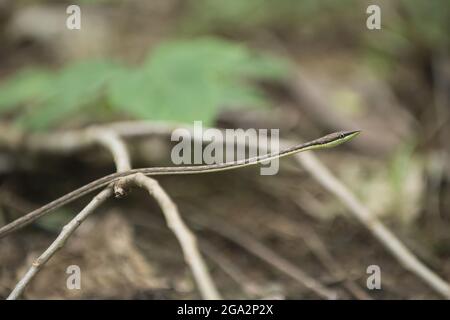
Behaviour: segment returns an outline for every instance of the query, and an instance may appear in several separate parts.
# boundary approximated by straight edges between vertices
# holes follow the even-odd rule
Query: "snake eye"
[[[345,134],[344,133],[340,133],[339,136],[340,138],[344,138],[345,136]]]

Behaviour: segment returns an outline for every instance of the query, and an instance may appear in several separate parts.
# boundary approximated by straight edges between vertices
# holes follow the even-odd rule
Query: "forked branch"
[[[193,273],[196,282],[203,298],[208,299],[220,299],[220,296],[198,249],[195,237],[183,222],[174,203],[156,180],[138,174],[125,177],[101,192],[78,214],[64,227],[59,235],[55,240],[40,257],[36,259],[29,270],[19,282],[7,298],[11,300],[17,299],[22,294],[26,287],[34,277],[56,252],[64,246],[67,240],[84,220],[97,208],[114,194],[121,193],[127,184],[132,184],[145,189],[156,199],[164,214],[169,227],[175,234],[181,245],[186,260]],[[64,151],[71,149],[76,149],[93,143],[97,143],[105,147],[112,155],[118,172],[124,172],[131,169],[129,154],[123,141],[114,131],[106,128],[92,128],[80,133],[77,140],[75,132],[65,136],[67,143],[60,144],[60,140],[55,139],[53,144],[42,144],[49,148]]]
[[[113,195],[112,188],[106,188],[93,198],[90,203],[65,226],[63,228],[61,232],[51,245],[35,260],[30,268],[17,284],[13,290],[7,298],[9,300],[14,300],[20,297],[24,290],[34,277],[59,249],[63,247],[68,239],[84,220],[109,198]]]

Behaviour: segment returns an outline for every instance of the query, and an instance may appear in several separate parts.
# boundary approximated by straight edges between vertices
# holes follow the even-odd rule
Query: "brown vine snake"
[[[329,134],[318,139],[297,145],[280,151],[245,159],[217,164],[207,165],[188,166],[166,167],[143,168],[133,169],[128,171],[115,173],[108,175],[93,181],[31,212],[0,228],[0,239],[15,230],[28,224],[52,210],[56,209],[81,197],[99,188],[107,186],[121,178],[134,174],[139,173],[150,176],[166,175],[198,174],[229,170],[253,165],[305,151],[324,148],[333,147],[351,139],[360,133],[360,131],[342,131]]]

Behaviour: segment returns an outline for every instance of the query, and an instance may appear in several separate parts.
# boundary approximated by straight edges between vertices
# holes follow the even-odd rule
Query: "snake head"
[[[325,136],[316,140],[315,142],[322,147],[333,147],[343,143],[352,139],[356,136],[362,131],[358,130],[354,130],[352,131],[341,131],[332,133]]]

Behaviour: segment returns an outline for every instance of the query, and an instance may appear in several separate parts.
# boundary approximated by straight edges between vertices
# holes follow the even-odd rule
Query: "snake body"
[[[113,173],[93,181],[27,214],[0,228],[0,239],[15,230],[28,224],[47,213],[73,201],[93,191],[111,184],[122,178],[138,173],[141,173],[148,176],[167,175],[201,174],[235,169],[253,165],[305,151],[310,150],[332,147],[340,144],[351,139],[361,131],[342,131],[329,134],[325,136],[315,140],[297,145],[280,151],[245,159],[217,164],[190,166],[162,167],[140,168],[122,172]]]

